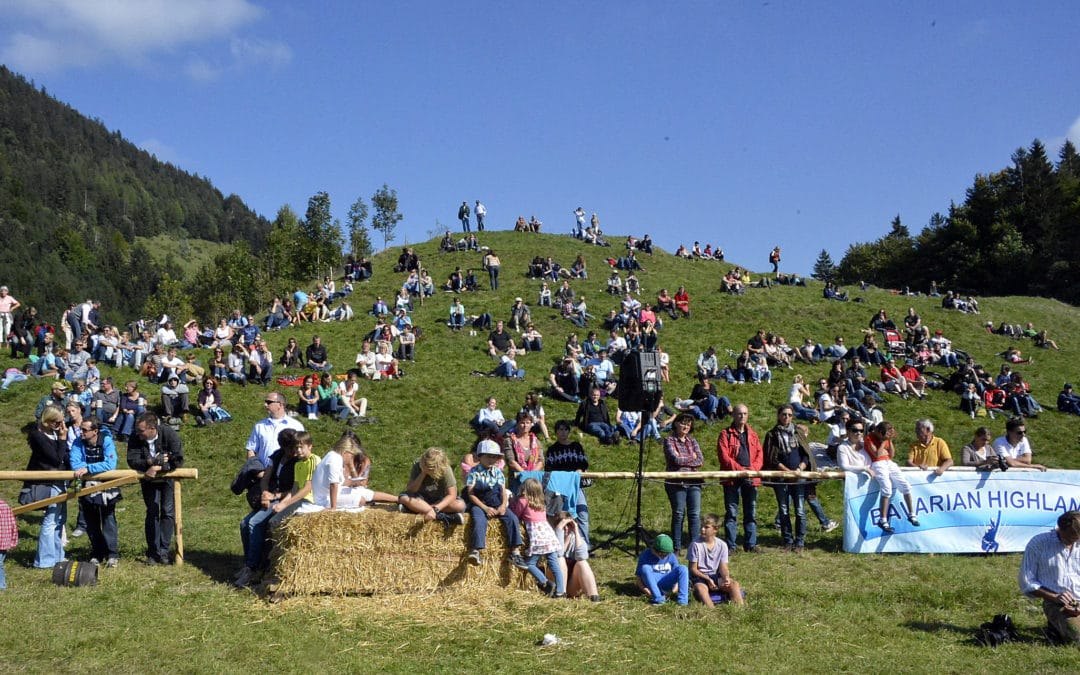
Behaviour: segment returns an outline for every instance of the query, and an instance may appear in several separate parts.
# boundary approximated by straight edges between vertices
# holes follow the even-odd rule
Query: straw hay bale
[[[446,527],[438,522],[424,522],[420,516],[377,508],[370,508],[361,512],[326,511],[289,518],[275,533],[275,554],[273,574],[278,582],[276,593],[282,596],[320,594],[343,595],[429,592],[449,587],[471,590],[489,589],[496,586],[528,588],[532,582],[527,573],[514,568],[508,560],[507,541],[501,522],[490,521],[482,565],[475,566],[468,563],[470,525]]]

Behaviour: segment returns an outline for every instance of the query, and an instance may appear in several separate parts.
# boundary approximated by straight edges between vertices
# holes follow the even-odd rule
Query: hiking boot
[[[467,559],[470,564],[478,566],[482,564],[482,558],[481,553],[478,549],[473,549],[468,555]]]

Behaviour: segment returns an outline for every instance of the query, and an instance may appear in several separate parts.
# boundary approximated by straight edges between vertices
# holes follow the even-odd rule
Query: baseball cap
[[[498,444],[491,440],[485,439],[478,444],[476,455],[496,455],[500,456],[503,454]]]
[[[666,534],[659,534],[654,541],[653,546],[657,551],[665,554],[672,553],[674,550],[673,542],[670,536]]]

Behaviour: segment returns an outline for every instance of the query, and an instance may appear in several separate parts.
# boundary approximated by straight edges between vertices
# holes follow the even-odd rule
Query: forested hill
[[[168,270],[153,262],[136,238],[164,234],[177,239],[198,239],[227,243],[246,241],[256,251],[263,248],[271,225],[234,195],[226,197],[207,180],[160,161],[95,120],[90,119],[0,65],[0,256],[1,283],[11,286],[21,301],[53,310],[63,302],[88,297],[100,298],[109,310],[123,316],[136,315]],[[174,269],[173,278],[183,276]]]
[[[876,241],[851,245],[835,271],[837,279],[846,284],[864,280],[880,286],[925,291],[934,280],[942,291],[949,289],[980,295],[1036,295],[1056,298],[1074,304],[1080,303],[1080,156],[1072,142],[1065,141],[1054,164],[1048,157],[1045,147],[1036,139],[1028,149],[1020,148],[1012,156],[1012,165],[999,171],[975,176],[962,204],[951,204],[946,214],[935,213],[921,232],[913,237],[897,215],[888,234]]]

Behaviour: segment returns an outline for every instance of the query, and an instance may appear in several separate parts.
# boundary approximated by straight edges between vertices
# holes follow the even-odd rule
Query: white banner
[[[950,470],[938,477],[931,471],[904,471],[911,485],[914,513],[920,524],[917,528],[909,523],[906,505],[900,492],[894,489],[889,508],[889,522],[896,532],[887,535],[876,524],[880,517],[880,493],[876,481],[865,474],[846,473],[844,493],[844,551],[858,553],[904,552],[909,553],[986,553],[1023,551],[1031,536],[1054,528],[1058,517],[1066,511],[1080,509],[1080,471],[1055,470],[1044,472],[1010,470],[1006,472]]]

